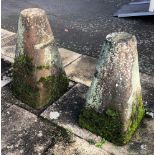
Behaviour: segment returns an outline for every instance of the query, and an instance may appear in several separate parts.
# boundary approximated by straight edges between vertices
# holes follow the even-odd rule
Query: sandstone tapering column
[[[96,67],[96,71],[90,88],[87,95],[85,107],[81,113],[79,120],[80,125],[85,128],[101,136],[110,141],[119,145],[124,144],[128,142],[141,121],[144,114],[144,110],[142,100],[141,88],[140,81],[138,61],[137,44],[136,38],[132,35],[124,32],[114,33],[108,35],[104,44]]]
[[[36,8],[29,8],[31,9],[26,9],[21,12],[18,23],[17,41],[16,48],[16,56],[14,65],[12,89],[15,96],[24,102],[35,108],[40,108],[49,103],[49,101],[53,102],[56,98],[66,91],[68,84],[68,82],[57,47],[56,46],[54,38],[48,19],[44,10]]]

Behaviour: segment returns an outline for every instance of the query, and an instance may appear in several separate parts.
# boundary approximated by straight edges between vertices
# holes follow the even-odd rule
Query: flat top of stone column
[[[21,15],[27,17],[40,16],[44,16],[46,14],[45,11],[39,8],[29,8],[27,9],[23,9],[25,10],[21,11]]]
[[[136,39],[134,35],[124,32],[115,32],[113,33],[112,33],[106,36],[106,40],[113,43],[125,42],[129,41],[129,40],[134,38],[135,39]]]

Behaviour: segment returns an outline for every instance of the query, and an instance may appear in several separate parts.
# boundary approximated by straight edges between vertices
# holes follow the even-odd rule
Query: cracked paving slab
[[[69,136],[65,130],[44,120],[44,119],[39,118],[35,115],[15,105],[13,105],[3,110],[1,120],[2,129],[1,127],[2,137],[1,142],[2,154],[24,155],[37,154],[35,155],[43,154],[47,149],[55,144],[55,143],[63,141],[67,143],[67,141],[69,138]]]

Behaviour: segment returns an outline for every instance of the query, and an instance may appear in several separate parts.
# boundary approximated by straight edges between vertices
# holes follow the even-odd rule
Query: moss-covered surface
[[[21,55],[16,58],[15,57],[15,61],[13,65],[13,81],[11,87],[12,91],[16,98],[20,99],[23,102],[29,105],[34,108],[41,108],[45,105],[49,103],[50,101],[52,102],[65,92],[67,90],[68,82],[69,82],[66,76],[62,73],[61,75],[45,77],[40,78],[40,80],[39,81],[35,81],[33,78],[33,74],[35,70],[45,69],[45,66],[39,66],[39,68],[34,66],[31,58],[25,55]],[[46,93],[44,99],[45,100],[40,100],[40,94],[39,87],[38,87],[40,83],[42,83],[45,89]],[[48,69],[47,66],[46,69]]]
[[[123,127],[124,123],[122,122],[121,115],[119,112],[111,108],[106,109],[104,113],[100,114],[96,112],[93,109],[89,108],[84,108],[80,115],[79,122],[80,126],[87,129],[92,132],[98,135],[115,144],[119,145],[123,145],[127,143],[131,138],[133,134],[137,128],[142,119],[144,115],[144,111],[141,98],[140,96],[137,100],[138,104],[134,104],[138,106],[133,106],[132,112],[128,129],[126,132],[123,132]]]
[[[39,65],[41,66],[36,66],[36,69],[40,70],[45,69],[49,69],[49,66],[47,65]]]
[[[52,102],[60,96],[67,90],[69,82],[66,76],[62,74],[61,75],[57,75],[49,76],[45,78],[44,77],[40,78],[40,81],[39,79],[38,83],[42,83],[47,90],[47,91],[49,95],[50,96],[48,100]]]
[[[125,134],[124,132],[123,139],[124,143],[126,144],[131,138],[134,132],[135,132],[139,125],[141,121],[144,116],[145,112],[142,101],[142,97],[140,96],[139,95],[136,99],[137,104],[133,104],[132,109],[132,111],[129,124],[128,126],[128,130],[127,130]]]
[[[13,79],[11,87],[12,89],[13,94],[19,99],[23,102],[28,104],[33,107],[36,107],[36,98],[39,96],[38,89],[35,84],[35,82],[32,78],[33,73],[35,69],[34,64],[33,66],[32,60],[31,58],[25,55],[22,55],[16,58],[15,57],[15,61],[13,65]]]

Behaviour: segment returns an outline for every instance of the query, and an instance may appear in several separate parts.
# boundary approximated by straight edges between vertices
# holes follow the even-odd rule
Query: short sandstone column
[[[12,88],[14,95],[25,103],[26,103],[33,107],[37,108],[41,108],[45,105],[49,103],[49,101],[53,102],[57,98],[67,89],[68,85],[68,80],[65,73],[59,53],[54,38],[48,19],[44,10],[36,8],[29,8],[31,9],[26,9],[21,12],[18,23],[17,41],[16,48],[16,55],[15,62],[13,66],[14,70],[13,71],[13,77]]]
[[[79,120],[81,127],[85,128],[95,133],[116,144],[121,145],[125,144],[129,141],[139,124],[142,119],[144,114],[144,110],[142,100],[141,88],[140,81],[138,61],[137,44],[136,38],[132,35],[124,32],[114,33],[108,35],[104,44],[96,67],[96,71],[90,88],[87,95],[85,107],[81,113]]]

